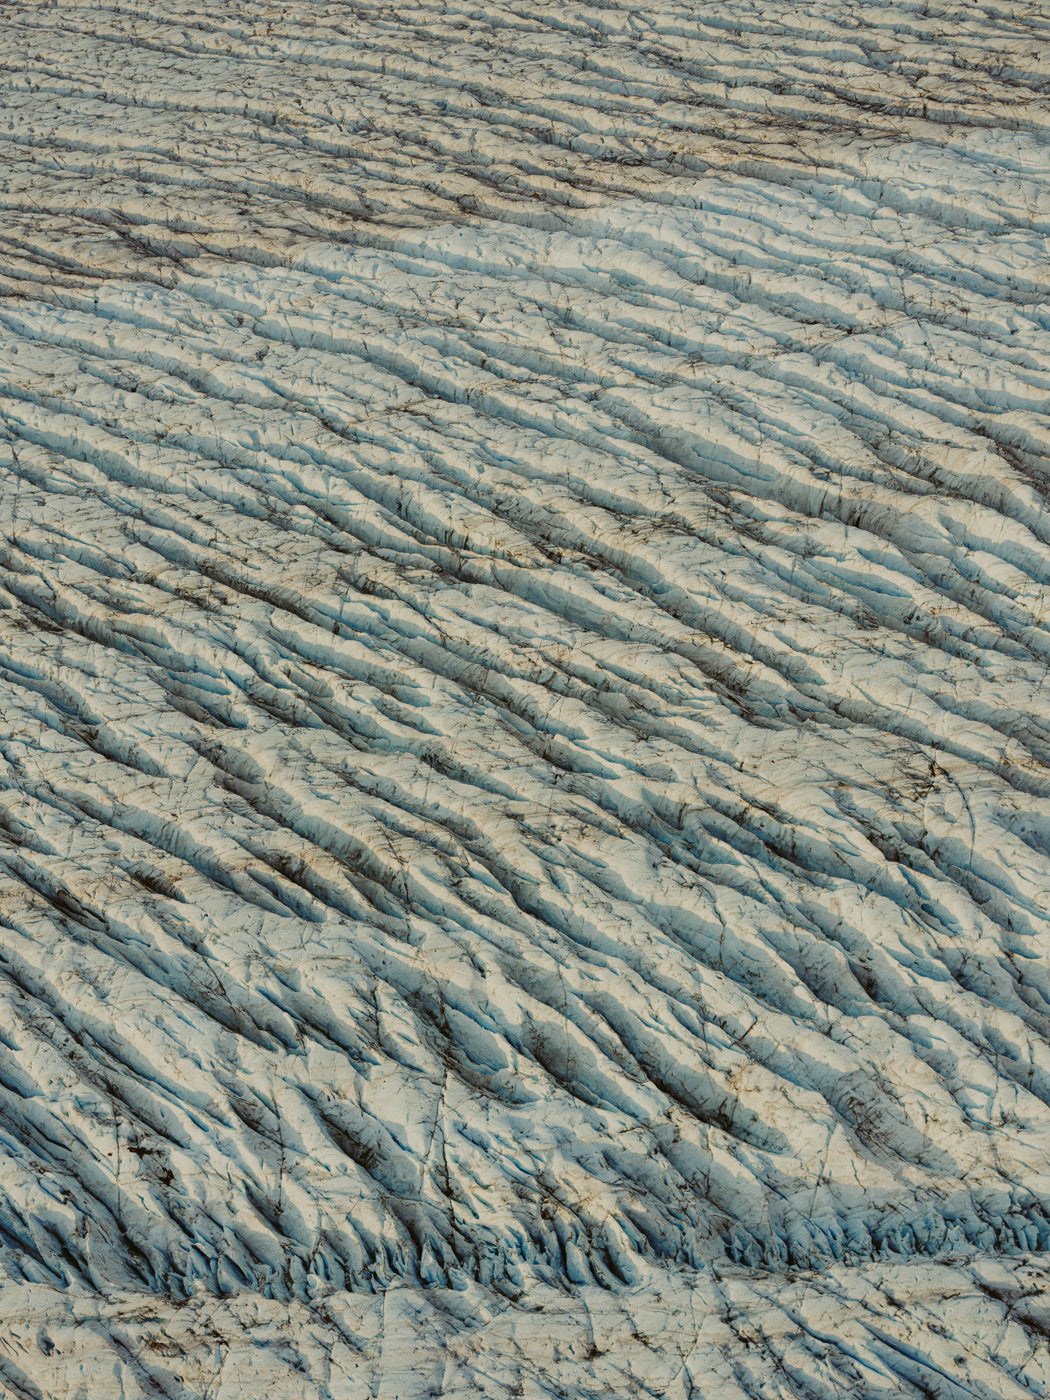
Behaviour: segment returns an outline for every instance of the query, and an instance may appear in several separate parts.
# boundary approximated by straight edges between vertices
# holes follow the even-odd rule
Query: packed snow
[[[1050,21],[1021,0],[997,4],[541,0],[205,4],[30,0],[0,7],[0,1274],[0,1388],[20,1397],[504,1397],[1010,1397],[1050,1390],[1050,902]]]

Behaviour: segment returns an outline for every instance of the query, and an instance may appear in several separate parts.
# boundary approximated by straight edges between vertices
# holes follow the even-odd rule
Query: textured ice
[[[1050,156],[1050,24],[1031,4],[625,3],[173,4],[28,2],[0,10],[0,959],[0,1385],[19,1397],[429,1396],[1012,1397],[1050,1389],[1046,1252],[1050,1244]]]

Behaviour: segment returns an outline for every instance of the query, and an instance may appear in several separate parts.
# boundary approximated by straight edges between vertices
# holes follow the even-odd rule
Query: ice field
[[[1009,1400],[1050,1394],[1050,19],[1034,4],[538,0],[207,4],[29,0],[0,6],[0,1390],[23,1400],[404,1400],[668,1396],[668,1400]]]

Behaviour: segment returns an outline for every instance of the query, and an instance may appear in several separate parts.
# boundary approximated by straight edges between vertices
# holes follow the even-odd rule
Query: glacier
[[[1017,1397],[1050,1393],[1050,243],[1050,21],[1029,4],[656,0],[640,11],[616,0],[217,3],[29,0],[0,10],[0,1162],[0,1394],[82,1400],[658,1396],[676,1400]]]

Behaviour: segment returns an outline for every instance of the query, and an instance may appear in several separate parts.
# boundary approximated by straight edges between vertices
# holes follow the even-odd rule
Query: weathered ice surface
[[[670,1400],[905,1400],[1029,1400],[1050,1390],[1050,1273],[1036,1256],[1014,1256],[950,1266],[917,1261],[833,1267],[818,1274],[775,1274],[719,1265],[694,1274],[655,1269],[648,1285],[616,1291],[583,1284],[570,1292],[540,1285],[516,1300],[465,1282],[456,1288],[418,1288],[397,1280],[379,1294],[335,1292],[316,1302],[265,1300],[244,1291],[221,1299],[204,1295],[181,1304],[139,1293],[87,1297],[38,1285],[11,1285],[4,1291],[5,1341],[0,1354],[0,1393],[77,1400],[82,1396],[145,1400],[164,1395],[195,1400],[315,1400],[333,1396],[343,1400],[597,1400],[612,1397],[666,1397]]]
[[[1048,1393],[1050,1163],[1050,22],[1039,6],[718,0],[223,4],[0,4],[0,1280],[0,1391],[25,1398],[466,1396],[993,1397]]]

